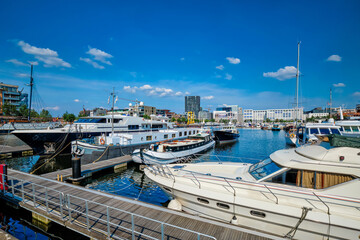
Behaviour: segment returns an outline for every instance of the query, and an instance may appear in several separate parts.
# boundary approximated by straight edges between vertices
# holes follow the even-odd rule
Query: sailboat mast
[[[32,102],[32,98],[33,82],[33,76],[32,78],[33,72],[33,66],[31,63],[31,69],[30,84],[30,97],[29,108],[28,117],[28,121],[30,121],[31,112]]]
[[[115,88],[113,88],[112,99],[112,135],[114,135],[114,108],[115,94]]]
[[[298,119],[298,115],[299,99],[299,95],[298,97],[299,93],[299,64],[300,48],[300,40],[298,43],[298,49],[297,62],[296,79],[296,122]]]

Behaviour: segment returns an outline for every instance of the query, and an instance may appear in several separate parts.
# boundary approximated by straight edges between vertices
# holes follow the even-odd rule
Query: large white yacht
[[[299,127],[297,130],[297,146],[299,146],[309,142],[316,142],[319,140],[317,136],[325,136],[331,134],[340,134],[341,136],[340,127],[335,125],[333,119],[330,119],[329,122],[315,123],[306,123],[305,126]]]
[[[57,150],[65,147],[67,149],[62,152],[70,152],[70,142],[77,139],[88,138],[95,136],[99,136],[103,134],[107,135],[113,131],[116,133],[148,131],[155,131],[174,128],[173,127],[172,123],[154,120],[147,120],[140,117],[117,115],[108,115],[104,116],[97,116],[80,118],[72,124],[68,124],[61,128],[48,129],[42,130],[14,130],[12,133],[34,149],[35,154],[42,154],[51,153]]]
[[[145,174],[159,185],[169,196],[174,198],[169,206],[197,215],[276,234],[283,237],[298,239],[358,239],[360,235],[360,150],[353,148],[335,148],[328,150],[319,146],[311,145],[293,149],[280,150],[270,155],[270,158],[253,165],[245,163],[211,162],[193,164],[157,165],[151,166],[145,169]]]
[[[343,136],[352,137],[360,137],[360,122],[359,120],[355,120],[349,119],[351,120],[344,120],[336,121],[335,125],[340,127],[340,130]]]

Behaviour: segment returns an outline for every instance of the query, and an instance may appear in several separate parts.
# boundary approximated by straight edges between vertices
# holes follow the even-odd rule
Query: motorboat
[[[270,129],[273,131],[280,131],[281,129],[279,125],[277,124],[273,124],[272,128]]]
[[[302,126],[297,129],[297,138],[298,136],[297,143],[296,141],[297,146],[302,145],[308,143],[308,142],[313,143],[317,142],[319,140],[317,136],[326,136],[330,134],[337,134],[341,135],[340,128],[340,127],[335,125],[333,119],[330,119],[329,122],[315,123],[306,123],[305,126]]]
[[[231,125],[229,126],[224,126],[221,128],[213,131],[215,140],[221,143],[233,142],[237,140],[238,139],[240,135],[238,130],[236,127],[236,126]]]
[[[285,136],[286,144],[292,146],[296,146],[297,138],[297,130],[294,128],[291,129],[287,132],[286,132]]]
[[[215,141],[211,138],[209,134],[203,133],[200,133],[189,136],[183,140],[164,141],[157,144],[152,144],[149,149],[145,149],[137,150],[132,154],[132,158],[134,162],[142,164],[167,164],[176,162],[186,157],[206,151],[211,148],[215,145]]]
[[[360,150],[355,148],[341,147],[328,150],[320,146],[314,145],[308,145],[303,147],[275,151],[269,158],[254,164],[234,162],[205,162],[193,164],[157,165],[149,166],[144,170],[147,177],[157,183],[172,200],[168,207],[183,211],[204,217],[274,234],[291,239],[357,239],[360,235],[360,191],[355,190],[360,188]]]
[[[90,138],[84,138],[80,140],[71,141],[71,153],[81,157],[81,163],[86,164],[94,161],[105,160],[125,155],[132,154],[136,149],[143,148],[148,148],[152,144],[160,141],[177,140],[186,138],[190,135],[196,134],[202,131],[200,128],[172,128],[174,129],[169,129],[154,131],[148,131],[117,133],[111,133],[107,135],[104,134]]]
[[[80,118],[72,124],[68,124],[61,128],[48,129],[42,130],[16,130],[11,133],[22,140],[34,150],[34,154],[49,154],[59,150],[63,150],[62,153],[66,152],[70,153],[71,146],[70,148],[71,141],[78,140],[76,139],[90,138],[94,136],[99,136],[103,134],[107,135],[112,132],[118,133],[119,132],[125,133],[126,132],[156,131],[174,128],[173,127],[172,123],[154,120],[147,120],[141,117],[117,115],[111,115],[87,117]]]
[[[360,137],[360,121],[358,120],[353,120],[349,119],[351,120],[343,120],[337,121],[336,120],[335,125],[340,127],[340,130],[343,136],[350,137],[355,137],[353,136]]]

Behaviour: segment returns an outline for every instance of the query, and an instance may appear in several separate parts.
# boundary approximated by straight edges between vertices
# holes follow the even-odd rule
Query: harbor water
[[[236,142],[222,145],[216,145],[215,148],[198,157],[198,161],[238,161],[254,163],[266,158],[275,151],[286,148],[285,135],[285,131],[274,131],[255,129],[239,129],[240,137]],[[103,176],[93,180],[84,187],[92,189],[122,196],[137,200],[146,202],[161,206],[167,206],[169,199],[157,185],[147,178],[137,165],[131,165],[126,169],[119,172]],[[0,210],[0,215],[8,221],[0,221],[0,227],[7,230],[11,234],[20,239],[62,239],[64,236],[59,236],[54,232],[50,228],[51,234],[46,235],[43,230],[37,230],[37,226],[32,226],[30,222],[19,221],[19,217],[17,213],[5,211],[2,207]],[[4,161],[10,168],[26,172],[32,172],[36,169],[35,174],[40,174],[66,168],[71,167],[71,156],[65,156],[57,157],[48,162],[44,159],[36,155],[31,157],[18,158]],[[11,225],[11,228],[4,228],[5,224],[7,226]],[[26,234],[22,233],[26,227]],[[40,234],[43,237],[39,238]]]

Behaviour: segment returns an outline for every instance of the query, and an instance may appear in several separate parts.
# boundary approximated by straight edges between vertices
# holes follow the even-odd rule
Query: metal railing
[[[175,180],[177,178],[184,178],[188,179],[193,182],[195,186],[201,189],[201,183],[203,184],[207,183],[222,186],[228,191],[228,187],[230,186],[235,197],[237,192],[241,193],[241,191],[246,190],[260,193],[264,195],[269,194],[275,198],[274,203],[279,205],[279,198],[284,197],[297,199],[301,199],[307,202],[314,207],[315,207],[312,202],[317,202],[326,207],[326,212],[330,215],[330,208],[329,204],[336,206],[347,207],[352,209],[356,209],[360,214],[360,203],[356,202],[354,205],[346,204],[346,202],[354,202],[350,200],[349,201],[345,200],[337,199],[331,202],[325,200],[332,197],[325,195],[321,196],[314,192],[310,192],[288,191],[285,189],[281,189],[281,187],[276,187],[265,183],[253,182],[249,182],[244,180],[231,178],[220,176],[210,175],[210,176],[216,178],[223,179],[224,183],[212,181],[208,180],[209,175],[207,174],[203,173],[186,170],[179,168],[178,170],[189,174],[187,175],[176,176],[170,168],[174,168],[170,166],[164,165],[152,165],[147,168],[155,175],[162,173],[161,175],[165,177],[170,177]],[[205,179],[201,179],[202,177],[206,177]]]
[[[134,213],[104,204],[72,195],[47,187],[32,182],[14,178],[8,175],[0,173],[2,194],[5,196],[18,200],[36,209],[42,210],[46,212],[45,217],[53,216],[53,219],[60,218],[61,222],[67,221],[82,227],[88,231],[95,231],[103,235],[109,239],[123,239],[124,237],[133,239],[137,238],[152,239],[181,239],[185,237],[188,239],[216,239],[215,237],[188,229],[177,226],[148,217]],[[36,213],[41,215],[41,211]]]

